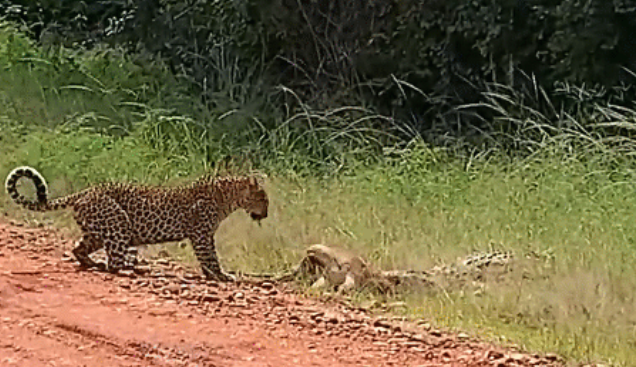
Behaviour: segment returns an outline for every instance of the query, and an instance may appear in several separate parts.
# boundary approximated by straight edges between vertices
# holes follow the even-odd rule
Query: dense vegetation
[[[441,1],[204,1],[163,0],[3,1],[0,9],[6,20],[0,23],[0,173],[4,175],[17,164],[35,165],[51,182],[53,195],[65,194],[97,181],[120,180],[160,183],[181,181],[208,170],[228,156],[237,165],[268,172],[273,209],[271,217],[258,229],[242,216],[234,216],[219,232],[220,253],[228,267],[262,271],[282,270],[297,260],[305,246],[321,241],[355,249],[383,268],[423,269],[468,253],[496,248],[512,250],[522,260],[519,271],[507,284],[492,286],[477,294],[458,292],[407,295],[408,312],[431,320],[434,325],[453,327],[534,350],[554,351],[575,360],[601,360],[618,365],[632,365],[636,359],[635,305],[636,293],[636,213],[632,184],[636,175],[633,134],[635,118],[633,83],[636,1]],[[17,212],[3,194],[3,209],[28,221],[64,223],[69,217]],[[176,247],[175,254],[190,259],[191,254]]]
[[[492,105],[492,94],[508,88],[515,92],[516,100],[545,116],[550,126],[561,128],[558,113],[578,109],[582,98],[586,103],[603,102],[630,107],[634,100],[633,87],[635,63],[636,0],[580,1],[571,0],[431,1],[282,1],[245,0],[241,1],[129,0],[39,1],[3,0],[0,9],[9,19],[23,22],[44,45],[54,47],[60,44],[93,48],[105,44],[141,53],[152,60],[161,60],[174,75],[184,80],[192,93],[200,95],[203,106],[218,111],[240,110],[250,116],[306,107],[317,109],[362,106],[388,119],[368,119],[364,126],[390,131],[407,140],[418,134],[428,141],[444,144],[450,139],[520,151],[519,146],[507,135],[536,140],[536,130],[527,131],[523,119],[510,120]],[[595,128],[602,115],[581,123],[586,128]],[[237,129],[255,125],[248,119],[234,122]],[[594,87],[592,92],[583,94],[571,85]],[[509,112],[515,108],[500,101]]]

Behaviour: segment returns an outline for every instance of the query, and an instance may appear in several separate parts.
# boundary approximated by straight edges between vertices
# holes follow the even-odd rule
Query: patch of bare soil
[[[227,284],[207,281],[169,261],[152,262],[148,273],[142,276],[131,274],[125,276],[78,270],[63,254],[71,249],[74,241],[51,229],[32,229],[0,222],[0,366],[253,366],[562,366],[555,356],[531,355],[433,330],[403,321],[374,317],[366,311],[335,303],[326,304],[300,297],[284,286],[265,282],[261,284]]]

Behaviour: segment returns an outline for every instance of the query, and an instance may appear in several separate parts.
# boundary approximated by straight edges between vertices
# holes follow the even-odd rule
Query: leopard
[[[268,216],[269,201],[261,176],[252,175],[240,176],[221,176],[205,175],[187,184],[174,186],[146,185],[131,183],[112,182],[93,185],[83,190],[50,200],[48,186],[43,176],[32,166],[20,166],[8,173],[5,185],[7,193],[15,203],[29,210],[41,212],[70,208],[82,234],[71,251],[81,268],[97,268],[104,271],[117,273],[123,270],[134,271],[137,264],[137,248],[141,246],[189,240],[205,278],[224,282],[235,281],[236,277],[222,270],[215,247],[214,236],[222,221],[238,209],[243,209],[258,224]],[[36,189],[35,199],[31,199],[19,193],[17,183],[22,178],[30,180]],[[103,247],[108,261],[98,263],[89,256]]]

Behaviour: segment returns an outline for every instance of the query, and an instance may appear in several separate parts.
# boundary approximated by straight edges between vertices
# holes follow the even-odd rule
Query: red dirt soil
[[[29,228],[0,222],[0,366],[110,366],[330,366],[562,366],[555,356],[542,356],[524,353],[436,331],[429,331],[415,324],[372,316],[369,312],[335,303],[321,303],[317,300],[300,297],[284,286],[265,282],[261,284],[226,284],[207,281],[175,264],[165,260],[155,261],[146,275],[116,275],[80,270],[62,254],[73,247],[73,241],[56,230]]]

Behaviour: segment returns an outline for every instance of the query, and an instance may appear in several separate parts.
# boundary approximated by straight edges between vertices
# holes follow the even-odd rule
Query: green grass
[[[253,118],[254,127],[237,138],[214,130],[212,125],[200,124],[183,88],[162,89],[162,80],[173,81],[159,66],[151,76],[123,55],[115,65],[104,60],[113,55],[77,52],[72,57],[80,67],[61,68],[58,64],[68,56],[68,50],[45,54],[14,30],[0,29],[0,60],[9,60],[0,73],[0,91],[0,177],[19,164],[36,166],[50,182],[52,197],[74,192],[96,182],[115,180],[158,184],[182,182],[213,168],[213,163],[226,154],[251,155],[254,166],[270,175],[266,185],[271,201],[271,215],[258,228],[243,212],[232,215],[220,228],[216,238],[225,268],[255,272],[279,272],[298,262],[308,244],[325,243],[355,250],[383,269],[425,269],[470,253],[495,248],[513,251],[520,260],[512,274],[502,283],[487,283],[485,292],[431,292],[398,296],[408,304],[407,314],[431,320],[432,325],[463,330],[491,340],[517,344],[528,350],[559,353],[572,361],[600,361],[626,367],[636,361],[636,204],[632,186],[636,173],[634,158],[598,142],[583,145],[587,138],[572,134],[541,143],[531,156],[512,158],[494,154],[466,157],[445,149],[433,149],[417,140],[399,149],[379,150],[391,142],[360,126],[365,119],[373,117],[351,108],[321,113],[306,113],[279,120],[277,129],[266,128],[264,122]],[[26,213],[13,205],[3,192],[0,202],[3,212],[30,222],[75,228],[68,213]],[[186,261],[194,261],[189,250],[172,246],[171,251]],[[208,123],[229,118],[225,111],[210,111]],[[100,91],[87,93],[78,88],[63,93],[68,82]],[[26,54],[44,60],[33,64],[23,61]],[[126,134],[113,134],[109,126],[125,127]],[[182,101],[183,111],[177,108],[174,101]],[[297,125],[312,127],[301,131]]]
[[[627,166],[611,168],[592,163],[549,155],[529,161],[507,163],[477,162],[468,170],[457,161],[435,158],[436,153],[421,146],[415,146],[401,158],[351,171],[346,175],[324,179],[292,178],[277,175],[274,166],[267,184],[272,204],[271,215],[259,228],[243,213],[235,213],[220,228],[217,239],[224,264],[228,269],[255,272],[281,271],[299,260],[305,247],[314,243],[326,243],[353,249],[385,269],[425,269],[439,263],[446,263],[474,251],[485,251],[492,247],[513,251],[520,257],[529,253],[538,253],[538,260],[521,262],[526,277],[516,270],[504,284],[490,284],[483,294],[464,293],[405,295],[410,314],[429,319],[436,325],[464,330],[496,340],[513,342],[528,350],[553,351],[575,360],[601,360],[627,366],[636,358],[635,311],[636,281],[635,220],[636,197],[630,194],[634,171]],[[53,196],[77,190],[92,182],[112,179],[157,183],[195,175],[204,169],[195,161],[167,155],[146,145],[135,137],[117,139],[87,132],[46,132],[28,134],[20,146],[5,154],[0,171],[4,178],[9,169],[19,164],[28,164],[39,168],[52,183]],[[53,214],[28,214],[34,219],[71,224]],[[15,210],[3,195],[4,208]]]

